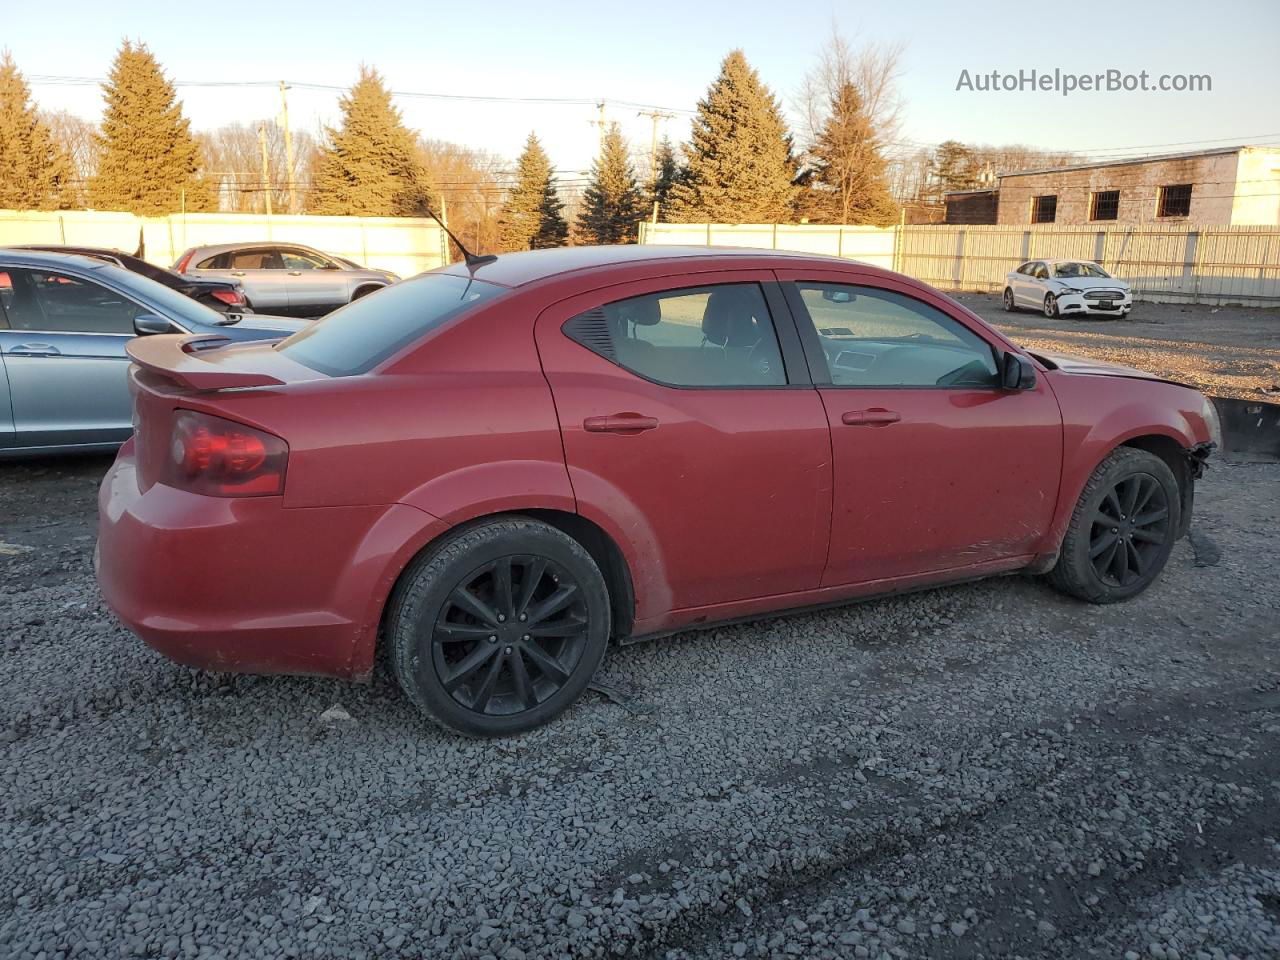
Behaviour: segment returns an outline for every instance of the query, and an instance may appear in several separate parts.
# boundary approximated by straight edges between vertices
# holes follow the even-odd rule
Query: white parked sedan
[[[1032,260],[1024,263],[1008,275],[1003,296],[1004,309],[1011,312],[1020,308],[1035,308],[1051,318],[1083,314],[1100,314],[1125,317],[1133,305],[1130,285],[1114,277],[1094,262],[1075,260]]]

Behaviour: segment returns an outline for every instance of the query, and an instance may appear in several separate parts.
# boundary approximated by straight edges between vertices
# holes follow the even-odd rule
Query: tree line
[[[885,153],[897,133],[900,105],[895,92],[899,50],[873,45],[854,51],[835,33],[800,92],[801,141],[798,145],[777,98],[739,50],[730,51],[696,109],[689,142],[677,147],[664,138],[653,160],[653,176],[643,183],[617,123],[606,127],[582,197],[568,212],[553,164],[534,131],[530,134],[512,172],[498,158],[445,141],[425,139],[407,127],[380,73],[366,65],[339,104],[339,122],[317,138],[299,131],[286,152],[279,126],[233,124],[202,135],[191,130],[173,85],[145,44],[122,43],[103,88],[106,109],[98,127],[66,113],[41,114],[11,56],[0,57],[0,208],[67,209],[82,206],[147,215],[232,209],[291,211],[293,197],[301,197],[299,213],[372,216],[419,216],[447,205],[450,224],[475,249],[522,250],[576,243],[634,242],[637,221],[653,214],[664,221],[749,223],[806,222],[888,225],[898,219],[903,172],[891,169]],[[994,157],[950,140],[916,162],[916,194],[981,184]]]

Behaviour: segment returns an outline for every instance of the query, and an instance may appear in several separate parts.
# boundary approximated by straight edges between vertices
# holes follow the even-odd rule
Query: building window
[[[1054,223],[1056,216],[1057,195],[1052,195],[1034,197],[1032,203],[1032,223]]]
[[[1192,184],[1180,184],[1160,187],[1158,201],[1158,217],[1184,217],[1189,216],[1192,191]]]
[[[1096,221],[1113,221],[1118,219],[1118,211],[1120,194],[1118,190],[1097,192],[1092,194],[1090,219]]]

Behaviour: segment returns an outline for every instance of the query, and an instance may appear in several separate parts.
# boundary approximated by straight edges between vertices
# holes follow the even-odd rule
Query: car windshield
[[[331,376],[351,376],[366,372],[413,341],[474,305],[502,293],[506,288],[471,278],[447,274],[432,273],[399,283],[356,300],[280,343],[276,348],[299,363]]]
[[[139,274],[114,265],[105,263],[93,270],[93,276],[116,286],[126,293],[132,293],[155,307],[163,315],[183,325],[218,326],[226,323],[226,316],[164,285]]]
[[[1055,265],[1054,276],[1058,278],[1079,278],[1083,277],[1104,278],[1110,278],[1110,275],[1095,264],[1080,262],[1068,262]]]

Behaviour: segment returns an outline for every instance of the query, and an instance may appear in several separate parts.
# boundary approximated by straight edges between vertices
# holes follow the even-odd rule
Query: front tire
[[[1014,313],[1016,309],[1012,292],[1010,288],[1005,288],[1002,298],[1004,312]]]
[[[1046,317],[1052,319],[1056,319],[1060,316],[1056,296],[1049,292],[1045,297],[1043,310]]]
[[[396,678],[410,700],[434,721],[457,732],[478,737],[508,736],[546,724],[578,699],[604,659],[610,631],[610,602],[605,580],[593,558],[575,539],[544,523],[524,517],[497,517],[461,531],[418,558],[402,577],[389,606],[386,637]]]
[[[1146,590],[1159,576],[1167,562],[1180,527],[1181,498],[1178,483],[1168,465],[1153,453],[1123,446],[1112,452],[1093,472],[1077,502],[1055,566],[1048,576],[1050,583],[1060,591],[1093,603],[1102,604],[1127,600]]]

